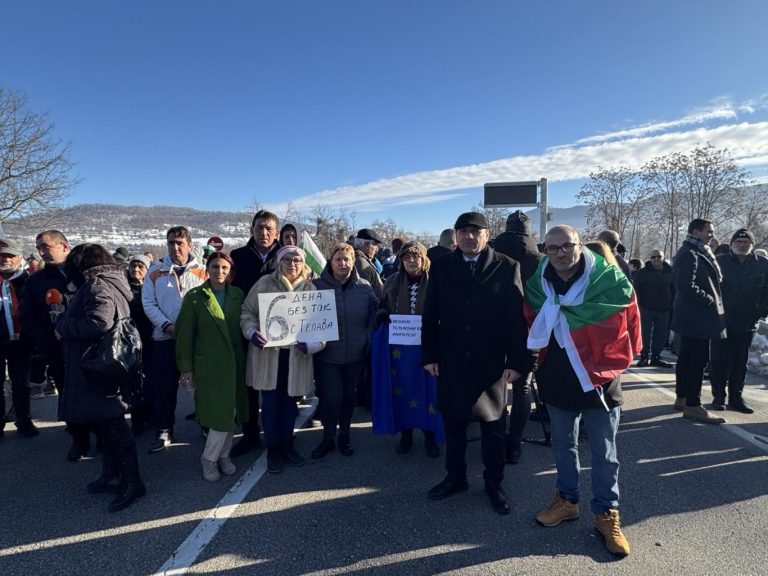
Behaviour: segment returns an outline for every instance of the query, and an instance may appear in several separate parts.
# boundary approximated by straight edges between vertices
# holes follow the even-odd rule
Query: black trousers
[[[676,398],[686,398],[686,407],[695,407],[701,405],[701,392],[703,380],[703,373],[709,359],[709,339],[681,336],[676,367]]]
[[[726,339],[711,340],[710,349],[711,354],[710,367],[710,379],[713,396],[717,399],[724,401],[726,397],[726,390],[731,399],[736,399],[741,397],[746,376],[749,351],[755,332],[733,332],[729,331]]]
[[[512,401],[511,410],[509,418],[509,425],[508,434],[510,441],[517,442],[521,441],[523,431],[528,421],[530,413],[530,384],[533,373],[528,373],[515,380],[512,385]]]
[[[6,364],[12,388],[12,401],[15,408],[17,424],[27,424],[30,419],[30,392],[28,386],[28,372],[29,354],[26,345],[19,341],[5,341],[0,344],[0,366],[4,375]],[[0,392],[0,419],[4,418],[6,411],[6,406],[4,394]]]
[[[323,439],[336,439],[337,425],[339,434],[349,434],[356,401],[356,388],[360,380],[364,365],[363,361],[354,362],[345,364],[336,364],[315,360],[314,365],[315,377],[319,385],[319,391],[322,408],[321,418],[323,425]]]
[[[125,484],[136,483],[140,481],[137,451],[134,438],[124,417],[110,419],[100,422],[97,426],[101,433],[103,445],[103,473],[106,478],[121,476]]]
[[[505,422],[504,418],[489,422],[480,421],[481,439],[481,453],[484,469],[483,476],[487,485],[494,487],[499,487],[503,479],[503,474],[505,463]],[[470,423],[470,420],[460,419],[444,418],[446,438],[446,458],[445,467],[449,479],[457,482],[465,480],[467,476],[466,469],[467,428]]]
[[[152,407],[152,419],[154,427],[157,432],[165,430],[172,430],[175,424],[175,415],[177,403],[177,396],[180,374],[177,367],[175,353],[175,339],[153,341],[153,362],[151,374],[147,388],[145,392],[151,401]]]

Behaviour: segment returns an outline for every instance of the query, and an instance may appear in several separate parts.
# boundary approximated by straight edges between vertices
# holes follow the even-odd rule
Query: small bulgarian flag
[[[302,238],[301,247],[305,252],[306,258],[306,263],[316,274],[320,275],[326,264],[326,260],[320,250],[306,230],[302,231]]]
[[[607,263],[604,258],[587,249],[583,251],[585,270],[565,295],[559,296],[543,275],[548,263],[546,258],[542,259],[536,273],[527,281],[525,289],[525,314],[530,326],[528,344],[530,350],[541,350],[543,355],[553,333],[557,342],[566,352],[583,390],[587,392],[617,377],[630,366],[634,356],[642,347],[639,316],[636,297],[632,285],[619,268]]]

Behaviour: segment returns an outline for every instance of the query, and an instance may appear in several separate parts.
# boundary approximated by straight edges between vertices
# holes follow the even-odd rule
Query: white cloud
[[[412,173],[362,184],[337,187],[295,199],[293,207],[310,207],[318,205],[339,206],[361,211],[373,211],[395,206],[429,204],[450,200],[463,194],[446,192],[480,187],[487,182],[514,181],[530,181],[545,177],[551,182],[582,179],[601,167],[624,166],[637,169],[653,157],[678,152],[685,152],[708,142],[720,148],[728,148],[738,163],[744,167],[768,165],[768,122],[741,122],[679,130],[683,127],[732,119],[751,110],[768,108],[766,96],[756,100],[736,106],[719,102],[707,109],[689,114],[677,120],[652,124],[582,139],[572,144],[551,148],[539,155],[517,156],[483,163]]]

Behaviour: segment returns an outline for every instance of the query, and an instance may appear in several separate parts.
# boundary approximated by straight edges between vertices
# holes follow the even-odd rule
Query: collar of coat
[[[215,296],[209,279],[199,286],[199,291],[205,298],[205,306],[206,310],[214,319],[219,320],[215,323],[228,343],[230,340],[230,335],[228,325],[226,321],[226,313],[228,309],[239,318],[239,312],[243,303],[242,292],[233,289],[229,284],[226,288],[224,308],[222,308]]]

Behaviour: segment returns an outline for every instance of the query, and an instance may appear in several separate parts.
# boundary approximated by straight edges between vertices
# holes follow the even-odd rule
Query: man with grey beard
[[[728,408],[747,414],[755,412],[742,397],[749,351],[758,321],[768,313],[768,259],[753,253],[755,241],[753,232],[743,228],[736,231],[731,240],[729,253],[718,256],[717,261],[722,272],[722,290],[728,338],[711,340],[710,380],[714,399],[712,405],[714,410],[726,410],[726,399]]]

